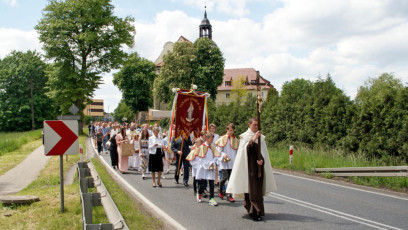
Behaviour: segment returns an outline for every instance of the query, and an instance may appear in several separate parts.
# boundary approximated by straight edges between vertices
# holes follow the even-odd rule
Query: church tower
[[[212,40],[212,27],[209,20],[207,18],[206,8],[205,6],[205,11],[203,20],[202,20],[200,25],[199,28],[199,37],[207,37]]]

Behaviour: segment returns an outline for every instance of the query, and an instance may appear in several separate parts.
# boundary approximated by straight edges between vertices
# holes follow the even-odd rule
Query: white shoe
[[[166,177],[164,176],[162,176],[162,179],[166,179]]]
[[[218,205],[214,198],[211,198],[209,202],[209,205],[214,206],[218,206]]]
[[[200,203],[202,202],[201,195],[197,194],[197,202]]]

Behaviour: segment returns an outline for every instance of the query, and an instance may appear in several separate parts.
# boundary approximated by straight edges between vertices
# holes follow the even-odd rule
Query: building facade
[[[84,113],[85,116],[98,117],[102,119],[104,116],[104,100],[102,99],[92,99],[92,103],[85,106]]]
[[[241,98],[241,102],[245,101],[248,95],[255,96],[257,95],[257,77],[259,72],[252,68],[239,68],[235,69],[224,69],[223,83],[217,88],[216,104],[218,105],[223,103],[228,104],[236,100],[239,95]],[[266,100],[269,89],[273,87],[269,81],[260,76],[261,94],[262,99]]]

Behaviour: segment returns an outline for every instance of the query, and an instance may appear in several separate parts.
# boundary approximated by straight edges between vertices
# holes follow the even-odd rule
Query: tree
[[[152,93],[153,87],[153,83],[156,76],[155,72],[155,65],[150,61],[144,58],[139,57],[137,53],[132,53],[129,57],[121,69],[118,73],[114,74],[113,82],[119,89],[122,93],[123,102],[131,109],[134,114],[140,111],[147,111],[149,107],[153,105],[153,97]]]
[[[241,99],[246,97],[248,94],[248,92],[246,88],[245,89],[246,83],[246,77],[242,75],[239,75],[234,81],[233,79],[231,83],[233,87],[233,88],[231,91],[233,95],[232,96],[233,99],[239,104],[241,104]]]
[[[43,17],[35,28],[39,34],[39,39],[43,44],[43,48],[46,53],[47,58],[54,61],[55,63],[49,73],[49,85],[51,90],[50,95],[55,98],[59,105],[61,112],[66,113],[69,107],[74,103],[80,110],[82,116],[85,106],[85,101],[89,103],[94,91],[102,81],[101,73],[110,71],[112,69],[118,68],[126,54],[122,49],[123,45],[133,46],[134,40],[135,29],[132,23],[134,19],[130,17],[122,19],[113,15],[113,6],[110,0],[67,0],[63,1],[51,0],[44,10]]]
[[[407,89],[402,85],[401,80],[394,78],[393,74],[385,73],[377,78],[369,79],[359,90],[356,99],[357,110],[353,121],[354,125],[350,135],[354,140],[352,141],[358,145],[358,150],[365,153],[369,158],[381,158],[388,162],[397,157],[407,160],[408,158],[404,150],[408,149],[406,144],[408,140],[406,132],[407,131],[408,111],[408,100]]]
[[[47,66],[41,58],[41,55],[35,51],[20,52],[16,51],[12,51],[9,55],[4,58],[0,63],[0,131],[22,131],[42,127],[43,120],[54,119],[57,115],[55,105],[53,101],[45,95],[47,91],[46,85],[47,79],[45,72]]]
[[[122,99],[115,110],[114,111],[113,116],[116,121],[121,122],[123,118],[127,118],[125,119],[129,120],[134,117],[135,114],[132,111],[126,104],[127,103],[124,103],[123,99]]]
[[[207,38],[198,38],[194,44],[187,42],[177,42],[174,46],[172,51],[163,57],[164,64],[159,75],[154,82],[154,95],[160,100],[166,102],[170,102],[173,94],[171,91],[172,88],[190,88],[192,83],[196,84],[198,86],[198,90],[207,92],[211,94],[211,98],[215,100],[217,92],[217,87],[221,84],[223,79],[224,59],[221,52],[214,42]]]
[[[223,79],[225,59],[223,57],[222,53],[215,43],[210,39],[204,37],[196,40],[194,44],[195,54],[196,59],[193,59],[194,67],[193,76],[194,84],[198,85],[198,90],[203,91],[210,93],[212,99],[216,100],[217,91],[217,87],[222,84]]]

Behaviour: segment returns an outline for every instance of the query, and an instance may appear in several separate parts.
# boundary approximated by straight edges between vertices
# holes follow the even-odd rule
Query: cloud
[[[177,2],[181,2],[187,5],[193,6],[199,9],[204,9],[205,4],[206,5],[209,12],[210,11],[215,10],[221,13],[238,17],[242,17],[247,15],[251,12],[246,8],[248,0],[198,0],[200,1],[194,0],[172,0]]]
[[[18,5],[18,4],[17,0],[3,0],[3,4],[4,3],[13,7]]]
[[[0,28],[0,56],[1,60],[13,50],[22,51],[24,52],[30,50],[36,50],[42,54],[41,46],[39,41],[37,32],[35,30],[27,31],[20,30],[16,29],[6,28]]]

